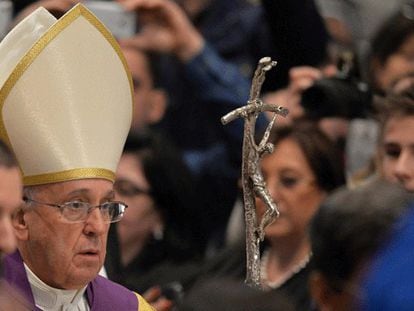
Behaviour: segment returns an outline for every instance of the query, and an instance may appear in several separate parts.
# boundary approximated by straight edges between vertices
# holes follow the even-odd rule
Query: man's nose
[[[105,219],[100,210],[98,207],[95,207],[90,210],[87,218],[85,222],[85,227],[84,231],[88,234],[94,233],[93,234],[99,235],[106,232],[107,231],[109,227],[109,223]]]
[[[397,160],[396,165],[394,171],[394,175],[400,180],[404,180],[408,178],[410,170],[410,166],[414,165],[414,156],[409,153],[409,152],[405,150],[401,152],[401,153]]]

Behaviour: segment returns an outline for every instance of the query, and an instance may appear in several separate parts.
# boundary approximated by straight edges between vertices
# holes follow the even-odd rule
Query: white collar
[[[86,297],[84,295],[87,286],[77,290],[66,290],[54,288],[46,284],[35,275],[24,262],[24,265],[33,294],[36,306],[42,310],[53,311],[77,310],[82,311],[86,311],[90,310]]]

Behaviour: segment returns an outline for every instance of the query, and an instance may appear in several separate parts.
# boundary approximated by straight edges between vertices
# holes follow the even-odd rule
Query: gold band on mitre
[[[114,38],[101,22],[81,4],[79,4],[50,26],[34,43],[19,60],[16,66],[0,86],[0,137],[10,145],[15,154],[22,172],[25,185],[34,185],[88,178],[103,178],[113,181],[115,172],[131,122],[133,105],[133,90],[131,76],[119,46]],[[15,29],[23,29],[22,23],[34,22],[28,16]],[[12,29],[11,36],[16,36]],[[0,45],[0,53],[3,41]]]

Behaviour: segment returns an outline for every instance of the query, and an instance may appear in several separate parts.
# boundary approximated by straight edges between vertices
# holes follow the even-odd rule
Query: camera
[[[4,38],[7,33],[8,32],[10,23],[12,19],[13,9],[12,2],[7,0],[0,0],[0,41]]]
[[[136,29],[137,22],[136,17],[136,13],[127,11],[122,7],[119,3],[111,1],[97,1],[89,0],[82,3],[102,22],[117,39],[128,38],[134,36]]]
[[[301,104],[305,111],[305,115],[310,118],[317,120],[326,117],[338,117],[347,119],[364,118],[368,116],[372,110],[372,93],[367,83],[360,80],[357,74],[353,60],[353,56],[346,55],[341,58],[338,66],[339,72],[335,76],[318,80],[310,87],[302,93]]]

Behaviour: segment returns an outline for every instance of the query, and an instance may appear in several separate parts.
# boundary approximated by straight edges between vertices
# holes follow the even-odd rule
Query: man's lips
[[[97,249],[86,249],[81,251],[77,254],[83,255],[87,255],[92,256],[99,255],[99,250]]]

